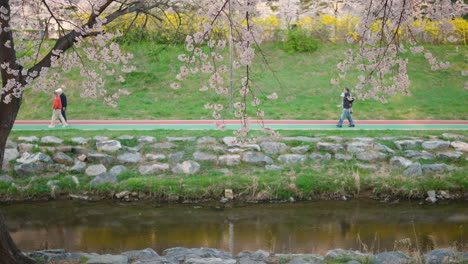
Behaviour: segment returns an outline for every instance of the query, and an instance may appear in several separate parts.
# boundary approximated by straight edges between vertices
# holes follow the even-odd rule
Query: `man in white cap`
[[[61,111],[62,115],[66,122],[67,120],[68,122],[66,115],[67,102],[67,98],[65,94],[64,95],[63,90],[62,88],[58,88],[56,91],[60,97],[61,103],[62,103],[62,107]]]

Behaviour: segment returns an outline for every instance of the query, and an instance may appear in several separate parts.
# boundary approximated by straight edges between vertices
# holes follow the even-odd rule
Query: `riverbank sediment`
[[[262,250],[254,251],[245,251],[240,253],[234,257],[230,253],[216,249],[206,248],[184,248],[179,247],[175,248],[166,249],[160,257],[153,249],[149,248],[142,250],[129,251],[114,255],[107,254],[101,255],[94,253],[69,253],[64,249],[29,252],[27,255],[43,263],[60,264],[64,263],[71,264],[85,263],[90,264],[201,264],[316,264],[320,263],[329,264],[343,263],[350,264],[361,264],[365,263],[376,264],[387,264],[424,263],[431,264],[454,263],[466,263],[468,260],[468,252],[457,252],[447,249],[437,249],[421,254],[414,253],[410,256],[400,251],[383,252],[375,254],[365,253],[358,251],[338,249],[330,250],[324,255],[314,254],[280,254],[270,253]]]
[[[4,166],[5,172],[0,175],[0,197],[2,201],[25,201],[59,199],[98,200],[107,199],[128,201],[145,200],[183,202],[193,202],[211,200],[226,202],[231,201],[288,201],[322,199],[348,199],[358,197],[366,197],[382,200],[411,199],[426,199],[430,202],[441,200],[466,199],[468,195],[467,159],[468,145],[468,132],[460,131],[456,134],[439,131],[396,131],[369,132],[351,131],[347,133],[326,132],[313,134],[299,131],[291,132],[278,139],[258,137],[255,142],[243,143],[231,136],[212,136],[210,132],[186,132],[182,133],[141,131],[136,132],[122,131],[85,137],[89,132],[63,132],[60,137],[46,135],[42,131],[36,136],[14,133],[7,144]]]

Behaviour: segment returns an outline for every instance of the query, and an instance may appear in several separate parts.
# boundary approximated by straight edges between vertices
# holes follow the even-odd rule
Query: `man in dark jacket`
[[[65,94],[64,94],[62,89],[61,88],[57,89],[57,90],[59,94],[62,105],[62,107],[61,111],[63,118],[64,116],[65,121],[67,121],[66,113],[67,103],[67,98]]]
[[[341,117],[337,125],[337,127],[341,128],[345,117],[346,118],[347,118],[349,122],[349,127],[355,127],[351,114],[351,109],[353,100],[348,87],[346,87],[343,92],[343,101],[342,105],[337,105],[337,107],[341,107],[343,108]]]

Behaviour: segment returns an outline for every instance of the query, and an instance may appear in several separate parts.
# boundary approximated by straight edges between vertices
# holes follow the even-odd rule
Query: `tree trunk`
[[[26,257],[16,246],[13,241],[9,233],[2,214],[0,212],[0,264],[36,264],[36,262],[30,258]]]
[[[10,235],[6,225],[3,217],[0,212],[0,264],[35,264],[36,262],[28,257],[24,256],[14,243]],[[3,102],[3,98],[1,98],[0,105],[0,170],[1,172],[4,157],[4,153],[7,139],[10,133],[12,128],[21,104],[21,98],[12,97],[14,98],[10,103],[6,104]]]

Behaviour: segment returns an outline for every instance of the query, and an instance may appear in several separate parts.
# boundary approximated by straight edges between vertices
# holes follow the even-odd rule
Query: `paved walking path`
[[[349,128],[345,123],[342,128],[336,128],[337,120],[266,120],[262,121],[252,121],[251,126],[254,130],[264,126],[276,129],[293,130],[339,130],[353,129],[376,130],[382,129],[385,130],[468,130],[468,121],[460,120],[355,120],[356,128]],[[170,129],[203,130],[216,129],[214,125],[216,121],[212,120],[71,120],[67,129],[94,130],[102,129],[117,130],[139,130]],[[48,128],[50,121],[45,120],[27,121],[20,120],[15,122],[13,130],[40,130],[65,129],[58,125],[54,128]],[[240,125],[240,120],[224,120],[223,123],[227,125],[227,129],[237,129]]]

